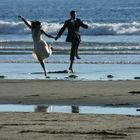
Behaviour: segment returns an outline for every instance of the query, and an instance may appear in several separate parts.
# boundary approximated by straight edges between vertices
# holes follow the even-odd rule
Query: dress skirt
[[[34,42],[34,49],[32,54],[34,58],[38,60],[38,59],[43,60],[49,57],[52,53],[51,45],[47,44],[45,41],[41,40],[40,41]]]

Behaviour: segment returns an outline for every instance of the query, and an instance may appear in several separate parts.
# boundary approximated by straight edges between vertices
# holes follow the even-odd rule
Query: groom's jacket
[[[57,36],[60,37],[62,35],[66,28],[68,29],[68,33],[66,38],[66,42],[80,41],[79,42],[81,41],[80,32],[79,34],[79,29],[80,27],[84,28],[88,28],[88,25],[84,24],[80,19],[77,18],[73,21],[71,21],[71,19],[65,21],[64,25],[63,26],[60,30]]]

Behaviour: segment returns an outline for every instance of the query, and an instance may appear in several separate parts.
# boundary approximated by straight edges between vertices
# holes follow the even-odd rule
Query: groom
[[[70,59],[70,64],[69,69],[72,73],[73,71],[73,67],[74,59],[75,55],[77,59],[81,59],[80,58],[78,55],[78,48],[81,40],[79,30],[80,27],[84,28],[88,28],[88,25],[84,24],[79,18],[76,18],[76,11],[72,10],[70,13],[70,19],[66,20],[63,26],[58,33],[55,39],[57,40],[62,35],[66,28],[68,29],[68,33],[66,38],[66,42],[71,42],[71,46]]]

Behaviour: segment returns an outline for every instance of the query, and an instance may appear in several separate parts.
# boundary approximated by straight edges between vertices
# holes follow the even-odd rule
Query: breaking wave
[[[88,24],[89,28],[86,30],[81,29],[81,31],[80,31],[82,35],[140,35],[140,22],[124,23],[93,23],[85,22]],[[3,34],[30,34],[30,30],[25,26],[23,22],[14,22],[4,21],[0,21],[0,33]],[[52,34],[56,34],[62,26],[64,24],[60,23],[55,23],[42,22],[43,29]]]

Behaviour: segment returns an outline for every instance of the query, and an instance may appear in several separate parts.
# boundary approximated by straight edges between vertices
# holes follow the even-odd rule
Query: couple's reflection
[[[71,106],[71,112],[74,113],[79,113],[79,106],[73,106],[75,105]]]
[[[37,112],[49,112],[47,113],[52,112],[53,112],[53,106],[49,105],[50,106],[44,105],[39,105],[35,106],[35,107],[34,111]],[[71,107],[71,113],[79,113],[79,106],[73,105]]]
[[[35,107],[34,111],[37,112],[52,112],[53,110],[52,106],[42,105],[39,105],[35,106]]]

